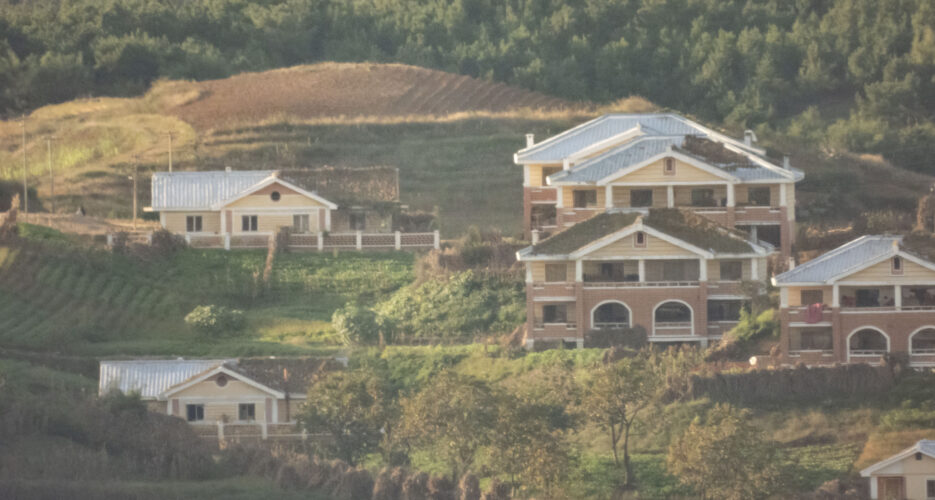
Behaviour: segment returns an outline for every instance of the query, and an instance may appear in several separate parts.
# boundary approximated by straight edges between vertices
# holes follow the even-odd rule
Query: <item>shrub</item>
[[[208,305],[204,306],[199,306],[192,310],[185,318],[185,322],[192,327],[202,333],[212,336],[219,336],[225,334],[230,334],[242,330],[245,326],[246,321],[243,311],[215,305]]]
[[[350,303],[342,308],[336,310],[332,316],[332,325],[334,329],[343,339],[345,344],[373,344],[378,342],[382,333],[384,341],[392,339],[390,321],[380,316],[373,310],[355,303]]]

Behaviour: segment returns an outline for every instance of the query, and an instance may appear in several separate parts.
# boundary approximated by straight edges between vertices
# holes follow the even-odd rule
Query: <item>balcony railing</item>
[[[534,328],[538,330],[549,329],[563,328],[567,330],[575,330],[577,327],[576,322],[547,322],[540,320],[535,320],[533,324]]]
[[[602,330],[605,329],[622,329],[629,328],[629,322],[595,322],[593,326],[596,329]]]
[[[700,281],[647,281],[643,282],[635,281],[630,281],[590,282],[585,279],[584,288],[637,288],[641,287],[648,288],[679,287],[696,287],[700,285]]]
[[[849,351],[850,357],[877,357],[885,354],[888,352],[884,349],[880,350],[872,349],[853,349]]]

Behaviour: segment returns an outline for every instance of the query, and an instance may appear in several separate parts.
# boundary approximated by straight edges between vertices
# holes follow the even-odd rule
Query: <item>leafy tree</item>
[[[624,487],[633,486],[633,472],[629,452],[629,443],[631,427],[637,420],[642,412],[654,403],[662,387],[661,378],[651,362],[650,354],[644,351],[635,356],[598,366],[583,383],[580,409],[586,418],[607,432],[613,454],[615,465],[619,466],[618,447],[622,438],[623,463],[625,474]]]
[[[685,484],[691,486],[704,499],[745,500],[771,497],[781,492],[780,471],[777,465],[777,448],[766,441],[750,420],[749,410],[738,409],[726,404],[718,404],[708,412],[704,424],[696,417],[687,430],[670,445],[667,458],[667,469]]]
[[[398,414],[395,391],[384,377],[370,369],[331,372],[313,384],[309,389],[305,406],[298,419],[303,428],[312,433],[325,433],[329,438],[316,444],[318,451],[325,456],[339,458],[351,464],[356,464],[367,455],[381,449],[381,445],[388,443],[393,423]]]
[[[410,446],[426,450],[450,469],[452,478],[459,478],[473,465],[478,452],[491,442],[490,424],[496,420],[498,399],[491,388],[483,381],[454,374],[446,371],[440,374],[416,394],[401,401],[402,417],[397,435],[400,440]]]

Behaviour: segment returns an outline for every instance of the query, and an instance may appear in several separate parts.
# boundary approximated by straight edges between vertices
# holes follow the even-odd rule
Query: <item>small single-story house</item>
[[[246,358],[240,359],[188,360],[152,360],[100,361],[99,392],[101,396],[115,389],[126,394],[135,392],[139,394],[150,410],[185,419],[193,425],[248,425],[261,427],[264,437],[269,426],[284,424],[294,425],[309,386],[317,373],[337,367],[337,362],[326,359],[308,358]]]
[[[928,500],[935,499],[935,440],[920,440],[913,446],[884,460],[867,467],[861,471],[861,476],[870,479],[870,498],[874,500]]]

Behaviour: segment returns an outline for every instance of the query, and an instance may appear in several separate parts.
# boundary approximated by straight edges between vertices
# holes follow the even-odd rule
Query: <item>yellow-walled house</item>
[[[935,498],[935,440],[921,440],[913,446],[893,456],[866,468],[861,471],[861,476],[870,479],[870,499],[875,500],[929,500]]]
[[[780,250],[784,257],[791,257],[795,233],[795,184],[804,178],[803,172],[790,166],[787,157],[777,163],[767,157],[765,149],[755,146],[755,135],[749,130],[742,141],[732,138],[679,115],[670,113],[610,114],[602,116],[537,143],[532,135],[527,135],[527,147],[514,154],[514,162],[524,168],[524,226],[528,237],[532,238],[532,230],[550,234],[563,230],[606,210],[615,209],[678,208],[691,210],[727,227],[745,231],[756,241],[766,242]]]
[[[246,358],[240,359],[190,360],[154,360],[100,361],[99,392],[102,396],[114,390],[127,394],[137,392],[150,410],[184,419],[192,425],[206,430],[211,434],[218,432],[219,437],[239,435],[265,438],[271,435],[294,434],[297,415],[305,401],[308,388],[317,373],[338,368],[340,364],[332,360],[312,358]]]

